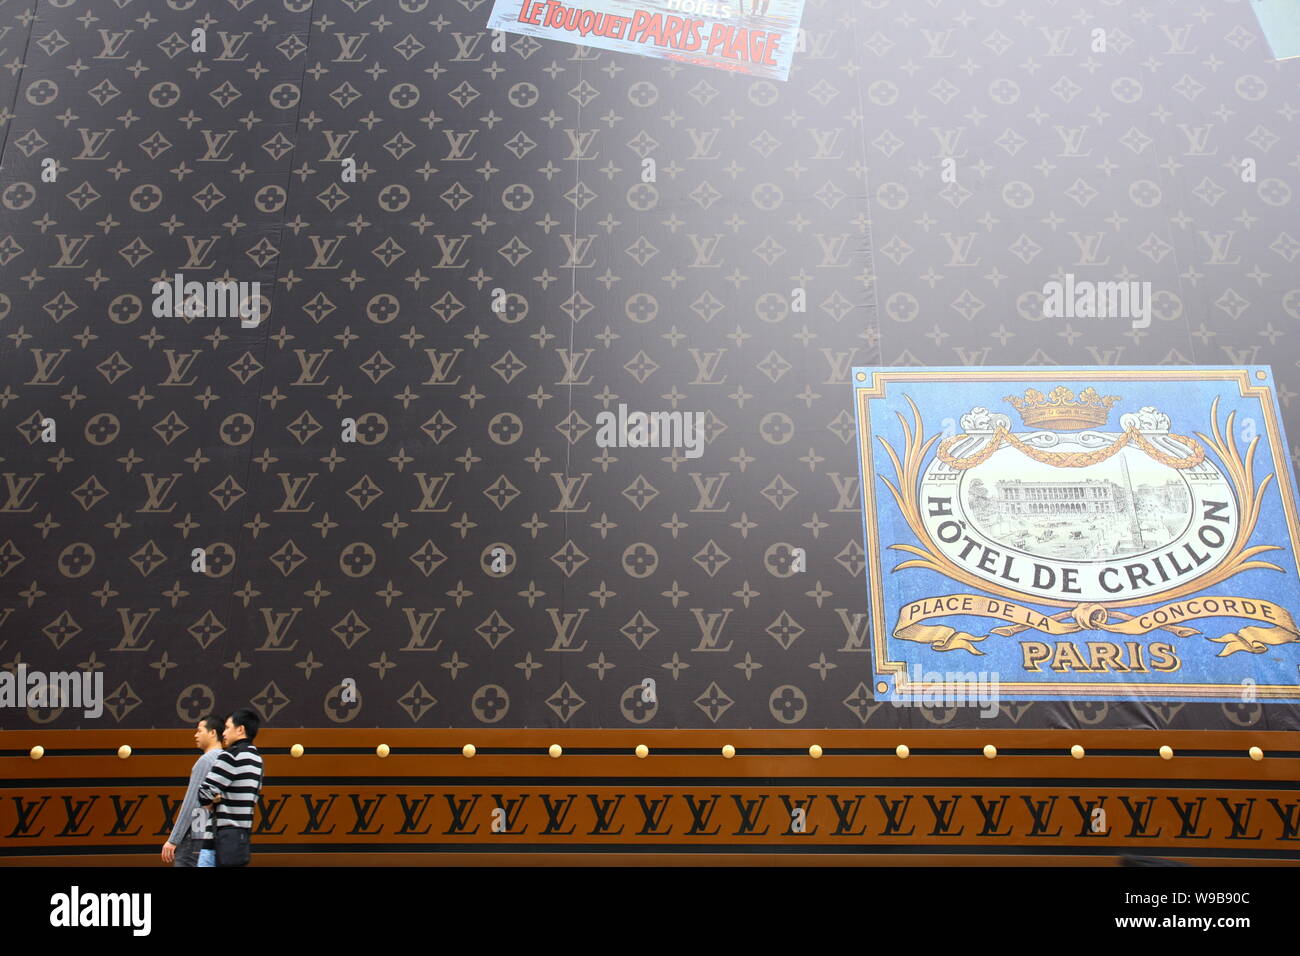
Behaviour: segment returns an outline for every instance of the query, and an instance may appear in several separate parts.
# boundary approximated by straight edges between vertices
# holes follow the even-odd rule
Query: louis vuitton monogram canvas
[[[487,0],[0,0],[0,667],[103,673],[103,726],[169,726],[250,701],[276,726],[718,727],[1029,726],[1287,727],[1293,709],[1276,701],[1009,700],[985,713],[937,704],[904,711],[877,689],[851,376],[854,367],[1271,365],[1282,423],[1296,435],[1298,84],[1295,63],[1276,62],[1247,3],[1085,2],[1013,10],[979,0],[807,2],[786,81],[490,29]],[[1147,326],[1126,316],[1044,317],[1042,288],[1067,276],[1151,283]],[[1123,528],[1069,527],[1033,552],[1044,560],[1078,560],[1080,548],[1126,548]],[[0,709],[0,726],[86,727],[80,709]],[[983,515],[989,535],[1016,536],[1018,517]],[[158,286],[180,290],[169,315],[157,308]],[[1171,542],[1182,530],[1153,525],[1142,534]]]

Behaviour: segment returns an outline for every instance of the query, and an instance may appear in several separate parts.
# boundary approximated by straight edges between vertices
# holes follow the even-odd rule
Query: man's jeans
[[[173,867],[196,867],[201,847],[201,841],[196,839],[192,835],[187,833],[182,839],[175,852]]]
[[[215,856],[215,849],[202,849],[199,854],[198,867],[216,867]]]

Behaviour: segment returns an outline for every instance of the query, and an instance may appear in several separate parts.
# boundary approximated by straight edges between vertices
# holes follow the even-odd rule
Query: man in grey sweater
[[[162,848],[162,861],[177,867],[197,867],[199,855],[203,845],[204,821],[196,819],[196,811],[200,810],[198,799],[199,788],[215,760],[222,752],[222,720],[215,713],[202,719],[197,726],[194,735],[195,744],[202,752],[192,769],[185,798],[178,812],[171,835]]]

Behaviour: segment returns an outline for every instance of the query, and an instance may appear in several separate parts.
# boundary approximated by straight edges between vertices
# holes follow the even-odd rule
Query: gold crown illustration
[[[1112,406],[1121,400],[1120,396],[1102,396],[1092,387],[1087,388],[1076,397],[1072,390],[1059,385],[1046,396],[1034,388],[1027,389],[1023,400],[1014,396],[1008,396],[1003,399],[1014,405],[1027,426],[1056,430],[1076,430],[1099,427],[1105,424]]]

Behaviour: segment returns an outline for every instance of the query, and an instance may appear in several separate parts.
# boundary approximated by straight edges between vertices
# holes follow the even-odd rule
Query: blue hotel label
[[[934,692],[931,677],[946,673],[994,674],[1002,699],[1300,701],[1297,554],[1300,538],[1294,482],[1271,374],[1267,368],[1107,368],[854,368],[853,377],[868,571],[876,697],[898,702]]]

